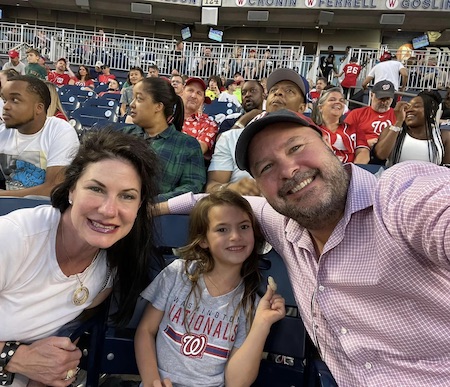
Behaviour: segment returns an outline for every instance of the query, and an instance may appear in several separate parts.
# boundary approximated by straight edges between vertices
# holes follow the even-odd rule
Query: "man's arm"
[[[400,73],[402,80],[401,85],[402,83],[402,85],[399,90],[402,91],[404,91],[406,89],[408,78],[408,73],[407,69],[403,67],[403,68],[400,69]]]
[[[354,163],[357,164],[368,164],[368,163],[370,159],[370,154],[369,149],[365,148],[357,148],[355,151],[355,156]]]
[[[373,76],[367,76],[364,80],[362,84],[362,88],[365,90],[366,90],[368,85],[374,78]]]
[[[213,192],[219,189],[220,189],[221,186],[226,185],[229,183],[232,175],[232,171],[216,170],[214,171],[209,171],[207,175],[208,177],[207,179],[206,192],[209,193]]]
[[[0,190],[0,196],[11,196],[22,197],[30,195],[46,196],[50,196],[51,191],[55,186],[63,181],[64,177],[65,166],[55,166],[46,168],[46,176],[45,180],[43,184],[32,187],[22,189],[18,190]]]

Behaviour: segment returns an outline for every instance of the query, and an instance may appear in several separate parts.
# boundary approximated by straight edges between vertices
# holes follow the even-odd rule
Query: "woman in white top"
[[[110,294],[114,285],[119,308],[113,319],[120,325],[125,325],[131,318],[138,295],[149,282],[148,271],[151,254],[153,230],[151,217],[146,206],[153,204],[157,193],[157,156],[149,150],[145,141],[130,135],[104,130],[85,135],[77,154],[66,170],[64,181],[53,190],[50,204],[28,209],[20,209],[0,217],[0,269],[0,381],[2,385],[26,386],[29,380],[39,384],[63,387],[74,383],[81,352],[68,337],[56,337],[60,328],[78,316],[86,309],[96,306]]]
[[[436,92],[430,91],[422,91],[409,102],[400,101],[395,108],[396,122],[395,124],[383,130],[376,145],[373,149],[373,156],[371,162],[378,164],[387,160],[386,165],[390,166],[399,162],[409,160],[417,160],[428,161],[440,165],[450,163],[450,131],[441,131],[436,122],[436,115],[441,99],[440,95]]]

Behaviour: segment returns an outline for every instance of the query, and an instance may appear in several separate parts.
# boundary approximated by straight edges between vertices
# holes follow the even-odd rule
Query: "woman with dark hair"
[[[366,138],[365,133],[354,126],[343,122],[343,117],[345,106],[345,99],[341,87],[331,87],[323,90],[312,112],[312,120],[321,127],[325,138],[326,136],[336,156],[344,163],[350,163],[367,164],[369,160],[369,148]]]
[[[163,178],[160,182],[157,201],[165,201],[172,197],[188,192],[201,192],[206,180],[206,172],[202,152],[198,141],[194,138],[181,132],[184,121],[184,109],[182,99],[175,92],[169,81],[163,78],[145,78],[136,84],[133,89],[133,99],[130,105],[130,115],[135,125],[125,127],[124,132],[144,138],[149,146],[155,151],[160,160]]]
[[[436,121],[436,116],[441,100],[439,93],[435,91],[422,91],[409,102],[401,101],[395,106],[396,124],[384,129],[380,136],[378,141],[372,151],[372,158],[371,163],[378,164],[385,164],[390,166],[402,161],[411,160],[415,160],[428,161],[439,165],[450,163],[450,131],[445,130],[441,131]]]
[[[130,104],[133,98],[133,86],[138,82],[144,78],[144,72],[142,68],[138,67],[131,67],[128,73],[126,83],[122,89],[121,93],[120,106],[120,110],[121,116],[124,116],[130,113]],[[131,120],[125,122],[131,123]]]
[[[64,181],[52,191],[51,204],[28,209],[20,209],[0,218],[0,242],[2,246],[0,278],[0,350],[4,354],[0,380],[12,381],[15,372],[18,385],[25,385],[28,379],[54,386],[67,386],[74,381],[81,353],[68,337],[55,337],[62,326],[71,321],[85,310],[101,303],[111,292],[113,286],[118,288],[118,311],[113,317],[117,324],[125,324],[131,318],[138,295],[148,285],[149,253],[153,246],[152,218],[146,208],[153,203],[157,190],[156,166],[158,162],[155,154],[148,149],[144,141],[124,134],[105,130],[87,134],[72,163],[66,168]]]
[[[92,90],[94,89],[94,82],[91,78],[89,71],[89,70],[86,66],[82,65],[80,65],[77,72],[76,72],[74,76],[72,76],[69,82],[70,85],[75,85],[83,87]]]

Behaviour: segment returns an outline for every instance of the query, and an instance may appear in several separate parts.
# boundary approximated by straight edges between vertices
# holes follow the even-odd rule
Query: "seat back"
[[[80,102],[76,96],[69,92],[68,93],[60,94],[60,97],[61,103],[66,113],[70,116],[71,113],[75,110],[80,107],[81,103]]]
[[[83,106],[73,111],[70,115],[69,123],[76,129],[79,133],[89,129],[96,124],[101,122],[106,124],[106,122],[118,122],[118,116],[113,109],[100,108],[93,106],[89,106],[85,107]]]
[[[116,100],[111,99],[95,98],[88,98],[83,102],[82,107],[85,108],[90,108],[88,107],[107,110],[111,110],[113,111],[115,115],[119,115],[119,108],[120,110],[119,102]]]
[[[240,108],[231,102],[220,102],[215,100],[208,104],[204,104],[204,113],[208,114],[211,119],[220,124],[229,114],[238,113],[242,110]]]
[[[32,198],[16,197],[0,197],[0,216],[5,215],[15,210],[25,208],[31,208],[40,205],[46,204],[50,204],[50,200],[43,198],[36,199]]]

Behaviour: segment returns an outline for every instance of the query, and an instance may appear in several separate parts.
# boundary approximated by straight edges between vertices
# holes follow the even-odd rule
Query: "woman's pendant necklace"
[[[77,273],[75,273],[79,285],[73,293],[72,300],[73,304],[77,306],[81,306],[88,300],[89,296],[89,290],[83,283]],[[62,246],[69,262],[72,263],[70,256],[67,251],[65,244],[64,237],[64,232],[63,227],[61,222],[61,232]],[[91,262],[91,266],[93,261],[97,258],[99,252],[98,250]]]
[[[83,305],[88,299],[89,295],[89,291],[87,287],[84,286],[78,275],[79,274],[75,274],[77,279],[79,283],[79,287],[74,291],[72,298],[72,302],[77,306]]]

